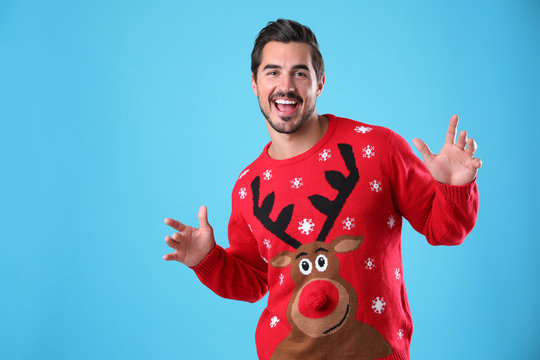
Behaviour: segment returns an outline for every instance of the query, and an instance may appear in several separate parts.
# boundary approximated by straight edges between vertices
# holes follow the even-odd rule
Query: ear
[[[321,95],[322,93],[323,88],[325,83],[325,74],[323,74],[320,81],[318,82],[317,87],[317,97]]]
[[[351,236],[343,235],[345,236],[340,236],[334,239],[331,244],[333,246],[336,253],[346,253],[355,250],[362,244],[363,240],[363,236]]]
[[[288,266],[292,261],[293,257],[293,253],[292,253],[288,251],[284,251],[277,254],[277,255],[272,258],[270,262],[273,267],[280,268]]]
[[[258,98],[258,94],[256,81],[253,72],[251,75],[251,80],[252,88],[254,93]]]

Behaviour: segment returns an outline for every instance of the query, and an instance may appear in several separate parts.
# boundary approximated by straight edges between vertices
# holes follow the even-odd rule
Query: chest
[[[245,188],[246,202],[243,213],[245,220],[258,243],[260,255],[267,261],[281,251],[289,250],[300,245],[317,241],[328,241],[342,235],[362,235],[367,232],[376,231],[377,224],[384,226],[387,218],[393,209],[388,171],[381,153],[377,158],[374,147],[365,148],[342,144],[322,150],[318,155],[302,163],[302,166],[264,167],[251,174],[249,181]]]

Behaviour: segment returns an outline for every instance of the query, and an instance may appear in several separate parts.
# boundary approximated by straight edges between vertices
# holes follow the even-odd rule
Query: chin
[[[275,122],[277,121],[267,120],[270,125],[276,132],[284,134],[290,134],[294,133],[300,129],[304,124],[306,122],[298,121],[294,122],[291,118],[292,117],[286,117],[282,118],[279,118],[282,120]]]
[[[290,115],[280,115],[270,111],[270,109],[264,109],[259,102],[261,112],[262,112],[266,120],[273,130],[279,133],[284,134],[291,134],[296,132],[302,128],[303,126],[309,119],[315,110],[315,105],[306,112],[299,109],[294,113]]]

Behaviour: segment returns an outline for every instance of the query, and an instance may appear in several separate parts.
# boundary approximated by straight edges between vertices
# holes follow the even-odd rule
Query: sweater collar
[[[324,114],[323,116],[327,118],[329,122],[328,127],[325,133],[321,139],[313,146],[308,150],[296,156],[286,159],[278,160],[271,158],[268,154],[268,150],[272,142],[270,142],[265,146],[264,150],[261,155],[262,159],[267,163],[275,167],[292,165],[302,161],[309,158],[314,154],[318,154],[321,148],[325,146],[325,145],[332,136],[335,131],[337,120],[335,116],[331,114]]]

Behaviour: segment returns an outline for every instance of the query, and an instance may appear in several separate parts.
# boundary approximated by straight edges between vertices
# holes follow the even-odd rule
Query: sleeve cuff
[[[206,257],[201,263],[191,268],[195,272],[197,276],[204,276],[214,272],[214,271],[219,265],[222,261],[224,254],[224,249],[220,246],[216,244],[214,247]]]
[[[464,202],[469,200],[473,196],[477,193],[477,189],[476,178],[471,183],[463,185],[453,185],[438,183],[437,181],[436,191],[442,194],[446,198],[454,202]]]

